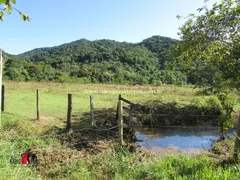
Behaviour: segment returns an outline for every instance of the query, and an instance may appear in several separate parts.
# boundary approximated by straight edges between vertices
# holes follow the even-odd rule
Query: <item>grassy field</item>
[[[134,102],[142,102],[153,99],[154,100],[156,99],[166,101],[170,100],[181,101],[185,101],[189,102],[194,95],[194,89],[186,87],[163,86],[159,87],[153,86],[136,86],[114,85],[88,84],[48,83],[38,83],[30,82],[32,83],[16,82],[6,82],[7,91],[6,104],[6,112],[16,114],[33,119],[35,118],[36,114],[36,89],[39,89],[41,94],[41,112],[42,116],[47,117],[55,117],[62,118],[66,116],[67,104],[67,94],[72,92],[73,96],[73,111],[81,113],[89,110],[89,97],[90,95],[94,96],[94,102],[95,108],[107,108],[116,107],[119,93],[124,97]]]
[[[142,150],[133,153],[129,152],[129,147],[121,147],[117,144],[107,140],[94,147],[80,150],[69,146],[62,141],[58,136],[57,128],[64,128],[67,112],[67,93],[73,93],[73,112],[79,120],[83,117],[85,112],[89,112],[89,96],[94,95],[94,107],[98,109],[116,108],[119,93],[120,95],[134,102],[142,103],[151,100],[160,100],[164,102],[180,102],[188,105],[198,98],[202,99],[206,98],[196,94],[196,91],[189,87],[161,86],[159,87],[153,86],[140,86],[110,85],[54,83],[39,83],[5,82],[7,91],[6,98],[6,109],[3,114],[2,123],[2,127],[0,135],[0,179],[33,179],[240,179],[240,168],[239,164],[232,164],[224,166],[219,165],[217,160],[205,155],[197,157],[190,157],[185,155],[179,156],[170,155],[165,158],[160,159],[156,156]],[[21,154],[30,147],[36,147],[39,156],[39,162],[37,166],[23,166],[18,162],[15,164],[10,164],[10,157],[13,151],[15,159],[19,160]],[[39,89],[41,94],[41,120],[36,122],[36,89]],[[66,134],[64,138],[68,139],[70,137]]]

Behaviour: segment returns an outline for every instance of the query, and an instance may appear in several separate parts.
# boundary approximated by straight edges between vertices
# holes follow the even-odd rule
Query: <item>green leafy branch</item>
[[[12,6],[12,4],[16,4],[16,0],[0,0],[0,7],[1,5],[0,12],[0,20],[3,20],[4,19],[4,15],[7,14],[11,14],[13,10],[17,11],[21,16],[23,21],[30,21],[30,17],[28,15],[24,14],[20,11]]]

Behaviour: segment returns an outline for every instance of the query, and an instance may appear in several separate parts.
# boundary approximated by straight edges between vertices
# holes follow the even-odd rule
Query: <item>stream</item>
[[[137,144],[138,145],[145,148],[145,149],[160,148],[177,147],[181,149],[208,149],[210,148],[212,143],[216,141],[220,138],[220,129],[219,127],[211,126],[187,126],[183,127],[172,127],[150,128],[141,128],[137,129],[136,136],[139,141]],[[230,128],[226,134],[227,136],[233,138],[235,130]]]

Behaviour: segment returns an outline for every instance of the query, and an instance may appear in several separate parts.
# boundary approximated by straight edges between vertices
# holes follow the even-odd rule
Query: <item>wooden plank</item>
[[[122,101],[131,105],[131,104],[135,104],[130,101],[121,97],[120,98],[119,100],[123,100]]]
[[[71,124],[72,110],[72,94],[68,94],[68,107],[67,118],[66,129],[68,132],[71,128]]]

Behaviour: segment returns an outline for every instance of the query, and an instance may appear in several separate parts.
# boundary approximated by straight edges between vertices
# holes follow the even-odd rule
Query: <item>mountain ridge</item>
[[[9,56],[9,57],[5,65],[5,79],[23,81],[51,81],[62,82],[69,81],[89,83],[127,83],[138,82],[141,84],[157,84],[165,83],[170,84],[179,83],[181,84],[186,82],[186,78],[185,75],[179,72],[169,72],[164,65],[169,61],[167,54],[170,50],[172,45],[177,45],[179,41],[171,38],[156,35],[137,43],[120,42],[114,40],[104,39],[92,41],[83,38],[78,40],[52,47],[38,48],[21,54],[16,56]]]
[[[13,56],[15,56],[24,57],[26,53],[27,54],[30,53],[30,54],[34,53],[45,52],[52,48],[56,48],[56,47],[68,45],[81,43],[84,42],[90,42],[106,40],[110,41],[114,41],[119,43],[123,43],[139,45],[143,44],[144,42],[145,41],[151,38],[155,37],[159,37],[163,38],[172,39],[174,41],[179,41],[179,40],[168,37],[156,35],[154,35],[150,37],[142,40],[141,42],[135,43],[123,41],[119,41],[110,39],[103,39],[91,40],[93,41],[83,38],[69,42],[54,46],[46,47],[40,47],[29,50],[19,54]]]

